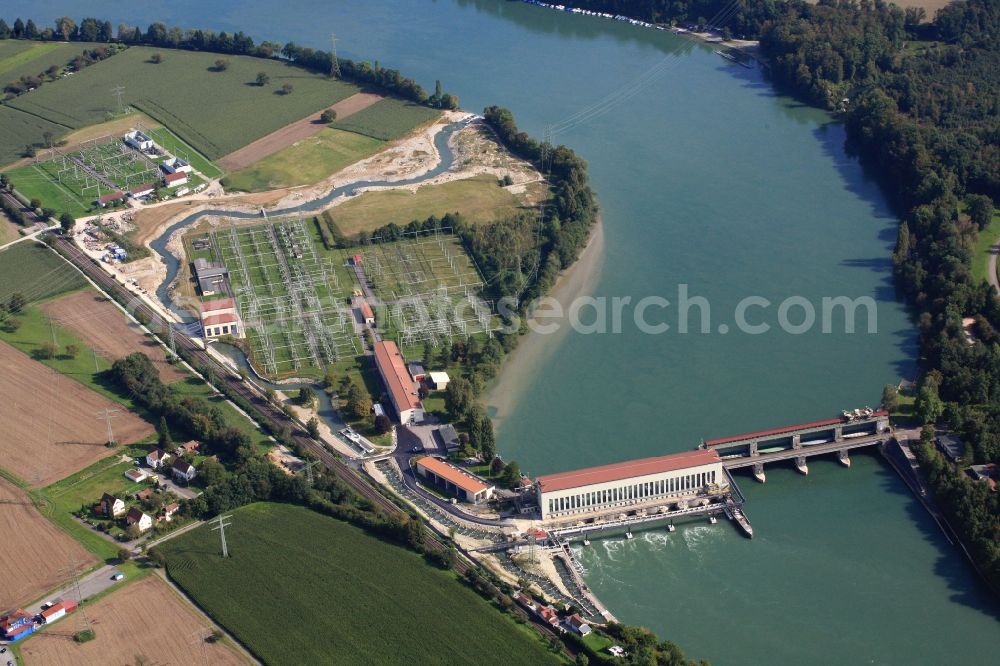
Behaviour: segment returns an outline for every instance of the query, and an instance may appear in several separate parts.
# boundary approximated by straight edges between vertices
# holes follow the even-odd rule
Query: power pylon
[[[118,113],[122,115],[123,111],[122,96],[125,89],[124,86],[119,85],[111,90],[112,95],[116,97],[117,101],[118,109]]]
[[[224,515],[220,514],[217,518],[218,525],[212,528],[212,532],[218,530],[220,534],[222,557],[224,558],[228,558],[228,549],[225,534],[225,527],[232,525],[224,521],[231,519],[232,515]]]
[[[341,73],[339,65],[339,60],[337,54],[336,44],[337,40],[335,33],[331,33],[331,69],[330,74],[331,76],[339,79],[341,77]]]
[[[314,481],[313,467],[321,463],[319,460],[314,460],[306,463],[301,471],[301,472],[305,474],[307,481],[308,485],[312,488]]]
[[[105,408],[105,409],[97,413],[97,419],[105,419],[107,430],[107,443],[115,443],[111,421],[121,411],[117,409],[111,409]]]

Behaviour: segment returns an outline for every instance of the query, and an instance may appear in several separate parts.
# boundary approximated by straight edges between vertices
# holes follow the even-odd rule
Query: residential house
[[[551,606],[540,606],[535,609],[535,612],[541,620],[554,628],[559,628],[560,624],[560,619],[557,611]]]
[[[126,516],[125,521],[126,525],[130,527],[136,525],[141,532],[144,532],[151,528],[153,522],[151,517],[140,509],[136,507],[132,507]]]
[[[98,512],[109,517],[117,517],[121,515],[125,512],[125,505],[124,501],[105,492],[102,496],[98,505]]]
[[[194,439],[176,447],[174,451],[175,455],[183,455],[187,453],[192,453],[198,451],[200,448],[200,443]]]
[[[174,477],[174,478],[189,482],[195,477],[197,473],[194,466],[182,458],[178,457],[173,463],[171,471]]]
[[[172,502],[163,507],[158,517],[159,520],[169,522],[178,511],[180,505],[176,502]]]
[[[164,451],[158,448],[155,448],[146,455],[146,462],[149,467],[153,469],[159,469],[167,462],[168,456]]]
[[[153,489],[147,488],[143,490],[136,493],[136,499],[143,502],[150,500],[153,497],[154,493]]]

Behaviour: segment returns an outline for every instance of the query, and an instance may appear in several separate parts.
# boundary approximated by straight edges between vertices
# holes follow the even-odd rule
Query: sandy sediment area
[[[544,360],[552,354],[569,331],[569,327],[563,326],[555,333],[548,335],[530,332],[521,338],[515,350],[505,358],[499,375],[490,387],[485,398],[488,409],[498,428],[502,428],[504,418],[513,411],[525,388],[532,380]],[[592,230],[587,244],[575,263],[562,273],[548,296],[559,302],[565,312],[572,301],[579,297],[592,294],[599,280],[603,266],[604,244],[604,231],[603,220],[599,217]]]

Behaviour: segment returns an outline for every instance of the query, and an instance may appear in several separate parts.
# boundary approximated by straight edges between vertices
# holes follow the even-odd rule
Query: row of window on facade
[[[587,492],[561,498],[552,498],[548,500],[548,512],[573,511],[673,494],[686,492],[703,487],[716,481],[716,471],[711,471],[638,484],[628,485],[599,491]]]
[[[238,328],[235,324],[231,326],[227,324],[228,325],[210,326],[206,326],[206,336],[211,337],[216,337],[224,335],[237,335]]]

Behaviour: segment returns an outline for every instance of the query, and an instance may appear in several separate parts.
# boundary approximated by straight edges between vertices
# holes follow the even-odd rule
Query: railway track
[[[185,335],[176,335],[173,343],[184,349],[194,364],[213,369],[218,379],[225,382],[231,391],[248,401],[257,411],[261,417],[277,428],[290,424],[294,441],[315,456],[332,473],[355,492],[387,515],[410,515],[407,511],[380,492],[360,474],[335,456],[324,446],[312,438],[257,391],[241,380],[231,376],[230,371]],[[147,327],[165,331],[171,324],[154,309],[133,294],[105,271],[90,257],[84,253],[71,241],[61,236],[53,236],[51,245],[58,254],[78,268],[107,294],[117,296],[116,301],[126,303],[133,316],[140,315],[147,323]],[[516,603],[511,609],[535,627],[545,638],[558,639],[556,632]],[[445,552],[449,547],[429,529],[424,531],[424,545],[426,549],[440,553]],[[459,551],[454,566],[455,571],[464,576],[476,567],[467,555]],[[564,649],[575,658],[575,652],[564,645]],[[486,581],[495,592],[501,592],[493,584]]]

